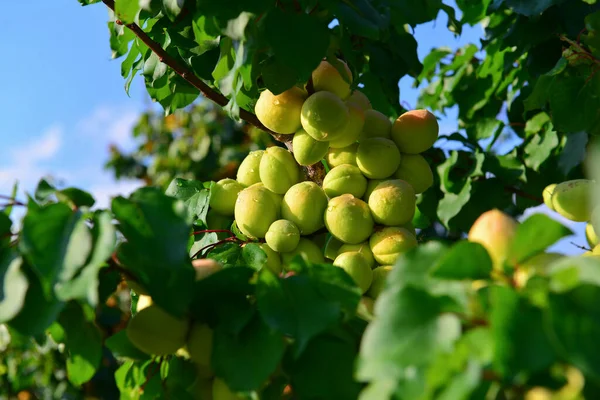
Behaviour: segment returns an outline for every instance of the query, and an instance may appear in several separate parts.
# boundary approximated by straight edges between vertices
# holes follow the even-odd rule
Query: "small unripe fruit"
[[[329,198],[340,196],[347,193],[351,194],[356,197],[362,197],[367,187],[367,180],[356,165],[342,164],[330,170],[326,175],[323,182],[323,189]]]
[[[263,150],[256,150],[250,152],[244,159],[241,163],[238,169],[236,179],[238,182],[247,187],[257,183],[261,182],[260,178],[260,174],[259,170],[260,162],[265,151]]]
[[[280,147],[273,146],[268,148],[265,152],[261,160],[259,168],[260,174],[260,178],[265,187],[274,193],[283,195],[291,186],[299,182],[301,178],[300,170],[291,152]]]
[[[371,284],[372,278],[372,272],[371,268],[367,263],[363,255],[358,252],[345,252],[341,254],[334,260],[333,265],[337,266],[345,270],[352,278],[363,294],[367,291]]]
[[[364,112],[355,106],[353,105],[347,105],[349,116],[345,124],[331,135],[337,139],[329,141],[329,146],[333,148],[342,148],[350,145],[357,141],[365,123],[365,119]]]
[[[241,191],[238,197],[235,207],[235,218],[238,228],[243,234],[252,238],[264,238],[267,231],[270,225],[279,218],[280,214],[281,201],[276,194],[270,191],[263,185],[259,183],[251,186]]]
[[[321,141],[331,141],[339,138],[340,130],[346,122],[349,117],[349,113],[346,106],[339,97],[329,92],[322,91],[312,94],[305,102],[302,108],[301,118],[302,126],[307,133],[316,140]]]
[[[330,168],[333,168],[343,164],[357,165],[356,158],[356,154],[358,147],[358,143],[354,143],[346,147],[340,148],[330,148],[326,156],[326,160]]]
[[[417,241],[414,235],[404,228],[400,227],[386,227],[381,230],[373,233],[369,239],[369,243],[375,259],[380,265],[394,265],[400,256],[404,253],[417,246]]]
[[[564,217],[572,221],[581,222],[589,221],[591,217],[591,197],[594,190],[595,182],[585,179],[578,179],[563,182],[557,185],[554,190],[552,197],[552,203],[554,210]]]
[[[351,104],[357,106],[364,111],[366,111],[373,108],[368,98],[364,93],[359,90],[354,90],[351,95],[346,102],[348,103],[346,104]]]
[[[192,265],[196,272],[196,281],[201,280],[219,271],[223,268],[222,264],[213,259],[196,259],[192,261]]]
[[[324,226],[323,215],[327,207],[327,197],[323,189],[313,182],[309,181],[305,181],[292,186],[284,195],[281,207],[281,214],[284,219],[291,221],[298,227],[302,235],[308,235],[313,233]]]
[[[433,172],[424,157],[419,154],[403,154],[401,157],[400,165],[394,176],[409,183],[413,188],[416,194],[422,193],[432,186],[434,181]]]
[[[322,61],[318,67],[312,72],[312,79],[313,87],[315,92],[326,91],[333,93],[342,99],[345,99],[349,97],[351,92],[350,85],[352,82],[352,74],[348,66],[344,61],[338,60],[342,65],[346,73],[347,82],[336,68],[332,64],[327,61]]]
[[[365,320],[369,321],[373,318],[374,310],[374,300],[371,298],[366,296],[362,296],[360,300],[357,309],[357,313],[356,311],[357,316]]]
[[[373,277],[371,285],[368,291],[367,290],[367,295],[376,300],[385,287],[386,280],[388,275],[391,271],[393,267],[392,265],[388,265],[384,266],[380,266],[374,269],[373,270]]]
[[[195,322],[191,328],[186,345],[188,353],[192,361],[204,367],[210,368],[211,364],[211,360],[213,337],[213,330],[206,324]]]
[[[344,244],[344,243],[340,241],[333,236],[330,236],[327,241],[324,250],[324,254],[325,258],[332,260],[333,260],[339,255],[339,251],[340,249]]]
[[[244,186],[237,181],[232,179],[227,178],[219,181],[214,184],[211,190],[210,197],[210,207],[221,215],[228,216],[233,216],[234,212],[235,204],[239,192],[244,189]]]
[[[357,252],[362,255],[371,269],[375,266],[375,260],[368,241],[366,241],[358,244],[344,244],[340,247],[338,251],[338,255],[347,252]]]
[[[127,326],[126,330],[126,334],[132,344],[145,353],[152,355],[165,355],[172,354],[185,345],[187,335],[189,328],[189,321],[176,318],[172,316],[156,305],[152,304],[140,310],[132,317]]]
[[[404,225],[412,221],[415,212],[416,204],[416,199],[414,189],[406,182],[398,179],[396,180],[386,180],[377,185],[370,195],[368,201],[369,208],[376,223],[388,226]]]
[[[588,244],[592,247],[596,246],[599,242],[598,237],[596,233],[592,224],[588,222],[586,225],[585,233]]]
[[[360,137],[361,141],[368,138],[381,137],[391,139],[391,133],[392,123],[387,116],[378,111],[372,109],[365,111],[364,116],[364,125]]]
[[[552,203],[552,196],[555,189],[557,185],[556,182],[545,187],[542,194],[543,194],[543,199],[544,203],[550,210],[554,211],[554,207]]]
[[[293,154],[298,164],[307,166],[317,163],[325,157],[329,149],[329,142],[314,140],[305,130],[301,129],[294,135],[292,143],[293,149]]]
[[[267,259],[265,266],[272,272],[277,275],[278,275],[282,272],[281,258],[279,254],[269,247],[267,243],[262,243],[258,246],[266,253]]]
[[[468,236],[468,241],[479,243],[486,248],[495,269],[502,269],[504,263],[516,232],[518,224],[513,218],[497,209],[493,209],[484,213],[479,216],[470,229]]]
[[[301,127],[300,118],[301,110],[306,97],[305,91],[297,87],[293,87],[276,96],[268,90],[263,91],[260,95],[255,107],[255,113],[260,122],[272,131],[281,134],[291,134],[297,131]]]
[[[363,200],[368,203],[368,199],[370,195],[378,184],[385,181],[386,180],[380,179],[369,179],[367,182],[367,187],[364,195],[363,196]]]
[[[421,153],[432,147],[438,137],[439,131],[438,121],[432,113],[426,110],[411,110],[401,115],[393,124],[391,134],[392,138],[402,153],[413,154]]]
[[[373,179],[384,179],[390,177],[398,168],[400,164],[401,156],[399,151],[395,144],[391,140],[383,138],[371,138],[360,141],[357,151],[357,165],[366,177]]]
[[[328,203],[324,218],[326,226],[329,232],[339,240],[348,244],[357,244],[366,240],[371,234],[373,230],[374,224],[368,205],[363,201],[349,194],[346,194],[333,198]]]
[[[309,239],[305,238],[300,238],[299,242],[295,249],[291,252],[281,253],[283,263],[287,266],[292,260],[296,255],[300,255],[306,261],[312,263],[324,263],[324,259],[321,248]]]
[[[271,224],[265,236],[266,242],[275,252],[292,252],[296,247],[300,239],[300,232],[296,225],[292,222],[284,219],[280,219]]]
[[[242,400],[245,398],[238,395],[230,389],[227,385],[223,380],[219,378],[215,378],[213,382],[212,393],[212,400]]]

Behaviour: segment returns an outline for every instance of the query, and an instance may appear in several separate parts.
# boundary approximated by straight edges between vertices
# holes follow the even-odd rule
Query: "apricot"
[[[228,178],[217,181],[212,187],[210,195],[210,201],[209,203],[210,207],[218,213],[225,216],[233,216],[234,212],[235,204],[238,194],[245,187],[237,181],[229,178]]]
[[[424,157],[419,154],[402,154],[400,164],[394,175],[397,178],[408,182],[413,188],[416,194],[422,193],[432,186],[434,181],[433,173],[430,166],[427,162]]]
[[[338,251],[338,255],[347,252],[357,252],[362,255],[371,269],[375,266],[375,260],[368,241],[366,241],[358,244],[344,244],[340,247]]]
[[[357,244],[366,240],[372,233],[374,226],[374,222],[367,204],[363,201],[350,194],[346,194],[332,198],[328,203],[324,216],[325,224],[329,232],[339,240],[347,244]]]
[[[324,263],[324,258],[320,247],[312,241],[306,238],[300,238],[298,244],[294,250],[290,252],[281,253],[283,264],[287,266],[292,260],[296,255],[300,255],[306,262],[315,263]]]
[[[327,207],[327,197],[322,188],[315,183],[310,181],[304,181],[293,186],[285,193],[281,207],[281,217],[292,222],[298,227],[302,235],[309,235],[313,233],[324,226],[323,215]]]
[[[344,244],[344,243],[340,241],[333,236],[329,234],[329,237],[326,242],[324,249],[324,255],[326,259],[334,260],[339,254],[340,247],[341,248]]]
[[[392,265],[386,265],[384,266],[380,266],[372,270],[372,274],[373,276],[371,285],[367,291],[367,295],[375,300],[376,300],[385,287],[386,280],[388,275],[391,271],[393,267]]]
[[[399,167],[401,159],[401,155],[397,147],[391,140],[384,138],[370,138],[360,141],[356,154],[357,165],[366,177],[372,179],[384,179],[390,177]]]
[[[264,150],[257,150],[249,152],[249,153],[240,164],[238,168],[236,179],[238,182],[247,187],[257,183],[261,182],[259,168],[262,157],[265,152]]]
[[[219,271],[223,268],[222,264],[213,259],[196,259],[192,261],[192,265],[196,272],[196,281],[201,280]]]
[[[187,350],[191,360],[201,366],[209,368],[211,367],[211,361],[213,338],[213,330],[207,325],[203,323],[194,322],[191,327],[186,345]]]
[[[417,241],[415,236],[406,229],[401,227],[386,227],[378,231],[374,232],[369,239],[369,243],[375,259],[380,265],[394,265],[400,256],[404,253],[417,246]]]
[[[294,157],[299,164],[305,166],[314,164],[322,160],[326,155],[329,149],[329,142],[314,140],[305,130],[301,129],[294,135],[292,143]]]
[[[432,147],[438,137],[439,131],[439,126],[436,117],[430,112],[426,110],[420,109],[408,111],[397,118],[392,127],[391,134],[392,138],[402,153],[413,154],[421,153]]]
[[[581,222],[589,221],[591,217],[591,197],[594,190],[595,182],[585,179],[578,179],[558,183],[553,192],[552,199],[552,203],[554,210],[564,217],[572,221]]]
[[[365,116],[363,111],[355,105],[347,105],[348,111],[348,118],[345,124],[337,130],[333,132],[332,137],[336,138],[328,143],[331,148],[342,148],[350,145],[357,141],[365,123]]]
[[[245,398],[238,395],[230,389],[227,385],[223,380],[219,378],[215,378],[213,382],[212,393],[212,400],[242,400]]]
[[[300,239],[300,232],[296,225],[292,222],[284,219],[280,219],[271,224],[265,236],[266,242],[270,248],[277,252],[292,252],[296,247]]]
[[[362,197],[367,187],[367,180],[358,167],[350,164],[342,164],[331,169],[326,175],[323,182],[323,189],[328,197],[336,197],[348,193],[356,197]]]
[[[370,321],[372,320],[374,312],[374,300],[367,296],[362,296],[359,302],[356,313],[358,317],[362,318],[363,320]]]
[[[301,178],[301,173],[299,168],[295,161],[291,152],[281,147],[274,146],[268,148],[265,152],[261,160],[259,168],[260,178],[265,187],[274,193],[279,194],[283,194],[293,185],[299,182]]]
[[[351,71],[345,62],[341,60],[337,60],[342,64],[346,74],[346,80],[332,64],[324,60],[320,64],[312,73],[312,83],[315,92],[324,91],[330,92],[342,99],[348,98],[351,94],[350,85],[352,82],[352,75]]]
[[[492,209],[480,215],[471,227],[468,234],[468,241],[479,243],[487,250],[495,269],[502,269],[518,226],[518,222],[508,215],[497,209]]]
[[[306,98],[306,93],[301,89],[297,87],[293,87],[275,96],[270,90],[262,91],[255,106],[255,113],[260,122],[271,131],[281,134],[291,134],[296,132],[301,126],[300,116],[303,104]]]
[[[416,203],[416,198],[414,190],[412,186],[403,180],[395,179],[397,180],[387,180],[380,183],[373,190],[368,199],[369,208],[376,223],[388,226],[392,226],[403,225],[411,222],[415,213]]]
[[[329,141],[337,139],[342,133],[341,129],[349,118],[349,113],[348,109],[342,100],[332,93],[324,91],[313,93],[306,101],[302,107],[301,120],[302,126],[307,133],[317,141]]]
[[[364,201],[367,202],[370,195],[378,184],[385,181],[386,180],[380,179],[368,179],[367,183],[367,187],[363,196]]]
[[[544,203],[549,209],[554,211],[554,207],[552,203],[552,196],[555,189],[557,185],[556,182],[545,187],[542,193]]]
[[[588,244],[592,247],[596,246],[599,242],[598,237],[594,229],[594,227],[589,221],[586,225],[585,231],[586,237]]]
[[[368,98],[362,91],[358,90],[354,90],[350,96],[345,103],[357,106],[364,111],[366,111],[373,108]]]
[[[333,262],[333,265],[344,269],[352,278],[363,294],[366,292],[371,284],[372,278],[372,272],[371,268],[367,263],[363,255],[356,251],[354,252],[345,252],[337,256]]]
[[[239,193],[234,212],[236,222],[239,229],[243,234],[252,238],[264,238],[267,231],[270,225],[279,218],[280,214],[281,201],[276,194],[272,192],[262,184],[258,183],[246,188]]]
[[[356,158],[356,154],[358,147],[358,143],[354,143],[346,147],[340,148],[330,148],[326,156],[326,160],[330,168],[333,168],[343,164],[357,165]]]
[[[564,257],[564,255],[557,253],[540,253],[528,259],[524,262],[520,264],[514,275],[514,280],[518,287],[524,287],[530,277],[536,274],[544,275],[548,265]]]
[[[281,260],[281,256],[275,251],[266,243],[262,243],[258,246],[266,253],[267,259],[265,266],[267,268],[272,272],[277,275],[281,274],[282,269]]]
[[[392,123],[387,116],[376,110],[371,109],[364,112],[364,125],[360,137],[361,141],[368,138],[381,137],[391,139],[391,133]]]

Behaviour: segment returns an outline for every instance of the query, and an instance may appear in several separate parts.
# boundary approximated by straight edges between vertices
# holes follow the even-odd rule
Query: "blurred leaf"
[[[115,357],[122,358],[127,358],[135,360],[145,360],[149,358],[149,356],[141,351],[130,342],[127,335],[125,330],[121,330],[113,335],[106,339],[105,344],[111,351]]]
[[[0,254],[0,323],[4,323],[10,320],[20,312],[24,304],[26,293],[28,289],[29,283],[25,275],[21,269],[22,265],[22,260],[15,251],[7,251]]]
[[[488,253],[484,247],[478,243],[474,243],[466,241],[461,241],[456,244],[438,260],[437,264],[432,273],[432,276],[443,279],[460,280],[466,279],[473,280],[489,278],[492,270],[492,262]]]

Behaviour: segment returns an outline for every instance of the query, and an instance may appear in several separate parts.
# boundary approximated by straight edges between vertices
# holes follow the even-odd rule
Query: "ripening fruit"
[[[347,82],[336,68],[332,64],[327,61],[321,61],[320,65],[312,72],[312,79],[313,87],[315,92],[326,91],[333,93],[341,99],[345,99],[349,97],[351,93],[350,86],[352,82],[352,74],[349,68],[345,62],[341,60],[338,60],[342,65],[346,73]]]
[[[391,133],[392,123],[387,116],[376,110],[371,109],[364,112],[364,125],[360,137],[361,141],[368,138],[381,137],[391,139]]]
[[[356,197],[362,197],[367,187],[367,180],[358,167],[350,164],[342,164],[331,169],[326,175],[323,182],[323,189],[329,198],[340,196],[347,193],[351,194]]]
[[[315,164],[324,158],[328,152],[329,148],[329,142],[323,141],[318,141],[313,138],[301,128],[294,136],[292,142],[294,157],[299,164],[305,166]]]
[[[430,111],[422,110],[411,110],[399,116],[392,126],[391,134],[392,138],[402,153],[413,154],[421,153],[432,147],[438,137],[439,131],[439,126],[436,118]]]
[[[262,243],[258,246],[266,253],[267,259],[265,266],[272,272],[277,275],[278,275],[282,272],[281,258],[279,254],[269,247],[267,243]]]
[[[391,140],[383,138],[370,138],[361,141],[358,146],[356,159],[358,166],[365,176],[370,179],[384,179],[393,175],[400,165],[401,155],[397,147]]]
[[[323,215],[327,206],[327,197],[322,188],[315,183],[310,181],[305,181],[292,186],[284,195],[281,207],[281,212],[282,218],[293,222],[299,229],[302,235],[308,235],[313,233],[324,226]]]
[[[244,186],[248,187],[256,183],[261,182],[259,168],[262,157],[265,152],[264,150],[256,150],[250,152],[244,159],[240,164],[237,173],[236,180]]]
[[[514,280],[518,287],[524,287],[530,277],[536,274],[544,275],[548,265],[564,257],[564,255],[557,253],[540,253],[528,259],[524,262],[520,264],[514,275]]]
[[[492,209],[480,215],[471,228],[468,234],[468,241],[479,243],[486,248],[495,269],[502,269],[514,236],[518,226],[518,222],[508,215],[497,209]]]
[[[280,219],[271,224],[265,236],[266,244],[276,252],[292,252],[296,247],[300,239],[300,232],[296,225],[292,222],[284,219]]]
[[[243,190],[239,193],[235,208],[235,220],[240,231],[245,235],[254,238],[264,238],[267,231],[270,225],[279,218],[280,214],[281,201],[279,196],[267,189],[263,184],[259,183],[251,186]]]
[[[339,254],[340,249],[344,244],[344,243],[340,241],[333,236],[330,235],[330,236],[327,241],[324,248],[324,254],[325,258],[332,260],[334,260]]]
[[[300,238],[299,242],[295,249],[291,252],[281,253],[282,260],[285,265],[288,265],[296,255],[301,255],[304,260],[311,263],[324,263],[325,261],[320,247],[312,241],[306,238]]]
[[[245,187],[237,181],[229,178],[228,178],[217,181],[212,187],[210,195],[210,207],[223,216],[233,216],[234,212],[235,204],[238,194]]]
[[[223,268],[222,264],[213,259],[206,258],[208,259],[198,259],[192,260],[192,265],[196,272],[196,281],[201,280],[219,271]]]
[[[376,223],[388,226],[404,225],[412,221],[415,212],[416,204],[416,198],[414,190],[411,185],[404,181],[398,179],[396,180],[387,180],[378,184],[371,193],[368,199],[368,205],[374,220]]]
[[[302,107],[301,120],[302,126],[306,132],[316,140],[321,141],[331,141],[339,138],[341,133],[341,129],[349,118],[349,112],[343,101],[338,97],[332,93],[324,91],[313,93],[306,101]]]
[[[422,193],[433,185],[434,178],[431,168],[423,156],[419,154],[401,154],[400,167],[396,171],[394,175],[397,179],[403,180],[409,183],[413,188],[416,194]]]
[[[207,324],[196,322],[193,323],[188,336],[186,347],[191,360],[204,367],[210,368],[211,364],[211,360],[213,337],[213,331]]]
[[[585,233],[588,244],[592,247],[596,246],[599,242],[598,237],[593,226],[589,221],[586,225]]]
[[[291,152],[280,147],[275,146],[267,148],[261,160],[259,168],[260,174],[260,179],[266,188],[277,194],[283,194],[293,185],[299,182],[301,178],[301,172],[297,165]]]
[[[384,179],[369,179],[367,183],[367,187],[365,193],[363,197],[364,201],[368,203],[368,199],[370,195],[378,184],[385,181]]]
[[[349,194],[345,194],[331,199],[328,204],[324,216],[325,224],[329,232],[339,240],[348,244],[357,244],[366,240],[372,233],[374,226],[374,222],[367,204],[363,201]]]
[[[357,316],[365,320],[369,321],[373,318],[374,310],[374,300],[371,298],[366,296],[362,296],[359,302],[356,312]]]
[[[357,165],[356,158],[356,154],[358,147],[358,143],[354,143],[346,147],[340,148],[330,148],[326,156],[326,160],[330,168],[333,168],[343,164]]]
[[[563,182],[557,185],[554,190],[552,197],[552,203],[554,210],[564,217],[572,221],[581,222],[589,221],[591,217],[591,196],[593,192],[595,184],[593,181],[585,179],[577,179]]]
[[[344,244],[340,247],[338,251],[338,255],[347,252],[357,252],[362,255],[371,269],[375,266],[375,260],[368,241],[357,244]]]
[[[401,226],[406,229],[410,232],[416,237],[417,235],[416,229],[415,228],[412,222],[413,221],[408,222],[410,223],[404,224]]]
[[[140,350],[151,355],[166,355],[174,353],[186,344],[186,339],[189,328],[189,321],[173,317],[161,308],[154,304],[152,304],[140,310],[132,317],[127,326],[126,330],[126,334],[130,341]]]
[[[554,211],[554,207],[552,203],[552,196],[555,189],[557,185],[556,182],[545,187],[543,191],[543,199],[544,203],[549,209]]]
[[[367,291],[371,284],[372,278],[372,271],[365,258],[361,253],[355,251],[353,252],[345,252],[336,257],[332,265],[342,268],[350,275],[363,294]]]
[[[354,90],[346,102],[347,104],[351,104],[357,106],[364,111],[366,111],[373,108],[368,98],[364,93],[359,90]]]
[[[281,134],[293,134],[301,127],[300,116],[302,107],[306,97],[306,93],[301,89],[297,87],[293,87],[276,96],[268,90],[263,91],[260,95],[255,107],[255,113],[260,122],[272,131]]]
[[[349,115],[345,124],[331,135],[336,139],[329,141],[329,147],[336,148],[342,148],[348,146],[357,141],[365,123],[365,116],[363,111],[355,105],[347,105]]]
[[[391,265],[387,265],[383,266],[380,266],[372,270],[372,274],[373,276],[371,285],[367,292],[367,295],[375,300],[376,300],[385,287],[386,280],[388,275],[394,266]]]
[[[373,233],[369,239],[369,243],[375,259],[380,265],[394,265],[400,256],[404,253],[417,246],[417,241],[414,235],[404,228],[400,227],[386,227],[381,230]]]
[[[242,400],[245,398],[238,395],[230,389],[227,385],[223,380],[219,378],[215,378],[213,382],[212,393],[212,400]]]

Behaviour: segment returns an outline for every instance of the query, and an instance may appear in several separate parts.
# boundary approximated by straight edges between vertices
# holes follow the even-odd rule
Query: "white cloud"
[[[19,163],[36,164],[41,161],[52,159],[60,150],[62,145],[62,138],[64,131],[63,127],[56,125],[58,126],[53,126],[44,131],[40,137],[30,140],[26,145],[15,148],[12,152],[12,157],[15,162]]]
[[[132,130],[139,117],[140,112],[131,108],[126,108],[111,106],[101,106],[97,108],[88,116],[79,121],[76,126],[76,134],[82,134],[88,137],[92,137],[98,140],[103,141],[127,148],[133,145],[134,141],[132,135]]]
[[[102,183],[91,186],[88,190],[93,195],[96,200],[95,208],[109,208],[112,198],[119,195],[126,196],[128,195],[138,188],[143,186],[143,182],[137,181],[114,181],[110,182]]]

